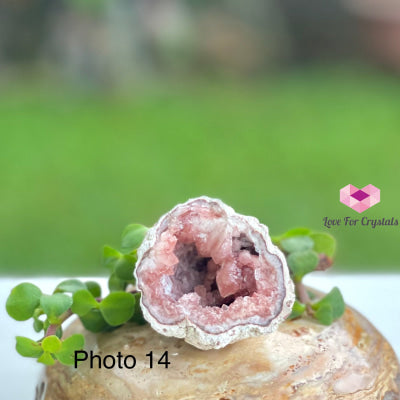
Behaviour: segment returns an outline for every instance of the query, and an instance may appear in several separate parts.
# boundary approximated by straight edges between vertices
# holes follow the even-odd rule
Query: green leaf
[[[73,303],[71,308],[72,312],[80,316],[83,316],[88,313],[91,309],[99,307],[99,304],[93,296],[91,292],[86,289],[80,290],[74,293],[73,298]]]
[[[281,241],[280,244],[281,248],[287,252],[290,253],[294,252],[301,251],[309,250],[313,248],[314,244],[313,240],[308,236],[295,236],[288,238]]]
[[[142,311],[140,305],[140,299],[141,293],[139,292],[135,293],[134,292],[133,296],[135,299],[135,303],[133,316],[131,317],[130,322],[133,322],[139,325],[142,325],[147,323],[148,322],[144,319]]]
[[[314,270],[318,264],[319,260],[319,256],[315,251],[311,250],[306,250],[304,251],[294,252],[290,254],[287,258],[288,264],[292,272],[294,281],[300,281],[303,277],[305,275],[310,272]]]
[[[41,332],[39,331],[43,330],[44,325],[42,321],[40,319],[36,318],[35,317],[33,325],[35,332]]]
[[[36,358],[42,355],[43,351],[43,350],[40,344],[33,340],[25,337],[20,336],[16,336],[16,349],[19,354],[25,357],[29,357]]]
[[[123,254],[112,248],[108,246],[105,246],[103,255],[104,265],[110,269],[112,274],[116,274],[116,276],[120,279],[128,281],[134,280],[133,272],[137,259],[136,255],[136,251],[131,252],[131,254]]]
[[[142,242],[148,230],[148,228],[140,224],[129,224],[124,230],[122,234],[121,243],[121,251],[124,253],[129,253],[138,248]]]
[[[61,339],[63,334],[63,330],[61,325],[59,325],[56,330],[56,331],[55,335],[60,339]]]
[[[42,295],[40,300],[40,304],[43,310],[48,317],[49,321],[51,324],[60,322],[58,320],[59,316],[70,308],[72,304],[72,298],[62,293],[57,293],[52,295]]]
[[[295,236],[306,236],[310,235],[311,231],[310,229],[303,227],[297,227],[299,228],[294,228],[278,236],[274,236],[271,238],[274,244],[279,245],[282,240]]]
[[[51,354],[48,352],[43,352],[43,354],[38,358],[38,362],[42,363],[46,365],[53,365],[55,361]]]
[[[76,279],[70,279],[62,282],[57,286],[54,292],[55,293],[64,292],[73,293],[79,290],[86,289],[86,288],[85,284],[80,281]]]
[[[345,310],[345,303],[342,295],[340,291],[337,287],[334,287],[329,293],[316,303],[312,304],[312,308],[318,312],[322,307],[328,306],[331,308],[332,318],[334,320],[340,318],[343,314]]]
[[[96,298],[101,296],[101,288],[99,284],[97,282],[93,281],[89,281],[85,282],[86,287],[92,295]]]
[[[119,291],[123,291],[126,289],[127,283],[126,281],[122,280],[114,273],[110,275],[108,282],[108,287],[111,292]]]
[[[61,343],[60,339],[56,336],[54,335],[50,335],[52,336],[45,337],[42,342],[42,349],[47,352],[54,353],[55,353],[61,349]]]
[[[48,318],[43,322],[43,328],[45,332],[46,332],[49,327],[51,324]]]
[[[288,318],[289,320],[294,319],[299,317],[303,314],[306,309],[306,305],[296,300],[295,301],[293,305],[292,311],[289,317]]]
[[[83,334],[74,334],[66,339],[62,342],[60,350],[55,354],[56,359],[60,361],[63,365],[74,365],[74,352],[77,351],[82,350],[85,342]]]
[[[27,320],[33,316],[35,309],[39,306],[40,298],[42,294],[40,289],[36,286],[30,283],[21,283],[12,289],[6,303],[6,309],[9,315],[14,319],[18,321],[23,321]]]
[[[137,259],[136,255],[124,255],[116,262],[114,271],[115,271],[116,276],[120,279],[126,281],[133,281],[134,283],[134,278],[133,271],[134,271]]]
[[[105,320],[102,314],[99,309],[93,309],[83,316],[79,317],[84,327],[88,330],[95,333],[101,332],[106,330],[109,326]]]
[[[105,320],[109,325],[113,326],[117,326],[122,324],[128,321],[132,316],[134,311],[135,303],[136,303],[135,298],[132,294],[125,292],[114,292],[109,294],[106,298],[104,298],[100,304],[100,310]]]
[[[329,304],[325,304],[320,307],[317,310],[314,314],[314,318],[316,318],[321,324],[326,325],[331,325],[333,321],[332,308]]]
[[[336,249],[336,242],[335,238],[331,235],[326,233],[312,233],[310,236],[314,242],[314,250],[318,253],[322,253],[328,256],[329,257],[333,257],[335,253]]]
[[[114,269],[115,264],[119,259],[122,255],[120,252],[115,249],[107,245],[103,247],[103,265],[111,269],[113,273]]]

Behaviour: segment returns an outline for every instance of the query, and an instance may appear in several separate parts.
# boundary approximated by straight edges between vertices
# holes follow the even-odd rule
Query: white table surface
[[[314,273],[305,280],[306,284],[327,292],[334,286],[338,286],[342,292],[346,302],[366,316],[380,331],[389,341],[400,359],[400,274],[366,274],[362,275],[332,274],[326,273]],[[34,400],[35,386],[43,367],[33,359],[24,358],[18,355],[15,350],[15,336],[20,335],[39,339],[39,335],[34,332],[31,321],[17,322],[11,319],[5,311],[5,303],[11,289],[20,282],[28,281],[37,285],[46,293],[51,293],[56,285],[63,279],[59,277],[55,278],[0,278],[0,319],[1,323],[0,336],[0,354],[2,358],[0,365],[0,379],[2,390],[1,399],[10,400]],[[102,282],[105,291],[106,281],[100,278],[93,278]]]

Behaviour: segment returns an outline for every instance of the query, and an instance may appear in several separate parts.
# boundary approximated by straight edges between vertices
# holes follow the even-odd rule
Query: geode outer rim
[[[137,276],[137,271],[140,270],[142,260],[155,244],[157,239],[159,229],[163,224],[164,221],[180,207],[187,206],[197,201],[205,201],[211,203],[215,203],[226,213],[228,218],[233,217],[244,219],[254,231],[260,234],[265,241],[266,248],[269,253],[276,256],[281,263],[283,286],[280,290],[285,290],[285,294],[282,301],[282,307],[280,311],[271,321],[267,326],[252,324],[237,325],[221,333],[217,334],[210,333],[205,331],[185,317],[177,323],[173,324],[162,324],[154,317],[143,303],[142,295],[140,299],[140,306],[144,317],[150,324],[152,328],[162,335],[182,338],[187,342],[200,349],[206,350],[223,348],[227,345],[246,338],[262,335],[276,331],[278,327],[287,317],[290,313],[295,299],[294,286],[290,275],[285,256],[278,247],[273,244],[270,237],[268,227],[260,223],[256,217],[242,215],[235,212],[233,208],[227,205],[218,199],[211,198],[207,196],[201,196],[177,205],[171,210],[160,217],[157,223],[149,229],[141,245],[136,252],[138,257],[134,274],[136,281],[137,289],[142,293],[140,282]]]

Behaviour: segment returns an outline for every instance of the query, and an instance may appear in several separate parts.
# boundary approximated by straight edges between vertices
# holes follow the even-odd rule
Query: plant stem
[[[51,324],[47,330],[44,337],[50,336],[55,334],[59,326],[61,326],[63,322],[73,315],[71,309],[69,309],[62,314],[61,315],[59,319],[60,319],[60,323],[56,324]]]
[[[311,300],[308,293],[306,288],[302,282],[303,281],[297,281],[299,282],[295,282],[295,288],[297,297],[301,303],[305,304],[306,306],[307,312],[309,315],[313,315],[313,311],[311,307]]]

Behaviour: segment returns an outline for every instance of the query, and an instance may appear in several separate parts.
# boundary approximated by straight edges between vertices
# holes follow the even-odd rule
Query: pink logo
[[[340,202],[341,202],[359,213],[360,213],[380,202],[380,189],[370,184],[361,189],[360,189],[350,184],[340,189]]]

